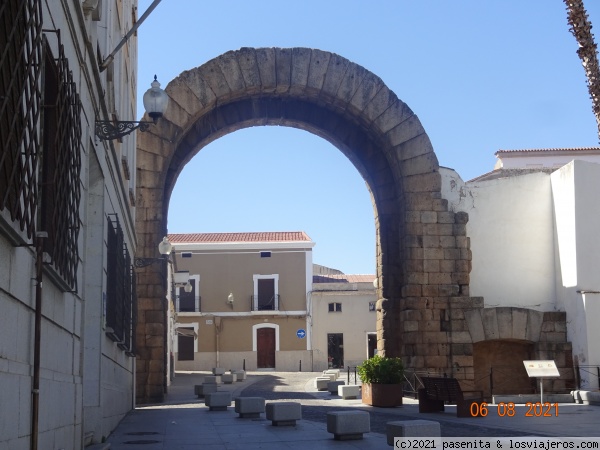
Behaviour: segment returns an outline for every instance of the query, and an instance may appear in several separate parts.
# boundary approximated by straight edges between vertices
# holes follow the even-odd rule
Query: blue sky
[[[289,2],[275,1],[221,1],[163,0],[138,30],[139,63],[138,82],[140,100],[155,73],[164,87],[178,75],[228,51],[246,47],[309,47],[337,53],[378,75],[419,118],[431,140],[441,166],[454,168],[465,181],[493,169],[496,150],[598,146],[597,129],[575,40],[568,28],[563,0],[376,0],[372,1],[342,0]],[[169,232],[285,231],[304,230],[315,242],[313,262],[351,273],[375,273],[375,231],[372,205],[365,183],[350,162],[331,144],[307,132],[283,127],[254,127],[229,134],[199,151],[180,175],[171,200],[168,221]],[[600,25],[600,3],[588,0],[584,1],[592,23]],[[139,0],[139,16],[146,10],[151,0]],[[144,113],[140,102],[138,114]]]

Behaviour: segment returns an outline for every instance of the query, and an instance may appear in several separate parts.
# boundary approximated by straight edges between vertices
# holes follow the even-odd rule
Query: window
[[[135,333],[134,326],[137,314],[135,299],[133,268],[128,250],[123,237],[123,233],[116,215],[108,216],[107,251],[107,280],[106,303],[106,333],[109,338],[117,343],[121,349],[126,350],[130,356],[134,356],[135,348],[134,337]]]
[[[376,311],[376,302],[372,301],[373,302],[369,302],[369,311],[372,312]]]
[[[40,231],[48,232],[48,236],[44,241],[44,252],[50,254],[53,268],[70,289],[77,290],[78,240],[80,226],[79,213],[80,198],[81,146],[80,103],[64,51],[59,41],[59,56],[55,59],[47,42],[45,48],[43,143],[43,152],[41,172],[41,196]]]
[[[177,312],[200,312],[199,279],[199,275],[194,275],[190,277],[189,282],[192,286],[192,291],[188,293],[183,287],[177,288]]]
[[[254,287],[254,292],[252,298],[252,311],[279,311],[278,281],[279,277],[277,273],[272,275],[253,275]]]
[[[42,20],[41,1],[33,0],[4,0],[0,9],[0,83],[0,211],[8,222],[14,223],[11,227],[19,228],[30,239],[34,236],[36,221],[36,203],[38,196],[38,178],[40,147],[40,111],[42,99],[41,83],[42,73]]]
[[[342,311],[342,307],[341,303],[329,303],[328,308],[329,312],[340,312]]]

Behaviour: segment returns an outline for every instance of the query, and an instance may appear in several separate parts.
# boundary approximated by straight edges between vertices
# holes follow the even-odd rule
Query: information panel
[[[523,362],[526,370],[529,377],[545,378],[550,377],[559,377],[560,375],[557,367],[555,361],[551,360],[524,360]]]

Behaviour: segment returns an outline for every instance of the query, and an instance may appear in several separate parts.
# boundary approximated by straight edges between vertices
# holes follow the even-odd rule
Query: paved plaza
[[[262,396],[268,401],[296,401],[302,403],[302,419],[294,426],[275,428],[263,413],[259,419],[240,419],[231,406],[227,411],[209,411],[202,400],[194,395],[194,384],[200,384],[207,373],[177,373],[164,404],[141,407],[129,413],[108,439],[111,450],[144,449],[148,450],[237,449],[369,449],[389,448],[385,434],[385,424],[390,421],[421,419],[439,421],[442,437],[575,436],[600,436],[600,406],[572,404],[559,404],[558,415],[547,417],[528,417],[526,405],[517,405],[513,416],[499,414],[497,405],[489,405],[487,418],[456,418],[455,406],[447,406],[444,413],[419,414],[416,400],[404,397],[404,406],[393,408],[376,408],[362,404],[361,400],[344,400],[337,396],[314,388],[313,379],[321,373],[249,372],[246,380],[229,385],[219,385],[219,391],[230,391],[233,396]],[[372,431],[365,434],[363,439],[354,441],[335,441],[332,434],[327,432],[326,413],[343,409],[369,411]]]

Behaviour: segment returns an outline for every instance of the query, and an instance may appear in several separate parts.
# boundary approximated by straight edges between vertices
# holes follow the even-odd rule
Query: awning
[[[176,332],[178,335],[190,337],[194,337],[194,339],[197,339],[197,333],[193,330],[195,329],[187,328],[176,328]]]

